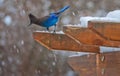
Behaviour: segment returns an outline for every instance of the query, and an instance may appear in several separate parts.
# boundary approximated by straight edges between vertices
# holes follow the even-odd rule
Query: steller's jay
[[[58,22],[60,15],[61,17],[61,13],[62,13],[70,7],[71,6],[66,6],[56,12],[52,13],[51,13],[47,16],[40,18],[38,18],[31,14],[29,14],[30,22],[30,24],[28,25],[35,24],[36,24],[43,27],[47,27],[46,28],[49,32],[49,27],[54,26],[55,26],[54,33],[56,29],[56,23]]]

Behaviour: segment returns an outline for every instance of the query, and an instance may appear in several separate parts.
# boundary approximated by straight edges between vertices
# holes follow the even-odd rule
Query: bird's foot
[[[56,30],[54,30],[53,33],[56,33]]]
[[[50,31],[48,27],[47,26],[47,30],[46,31],[50,33]]]

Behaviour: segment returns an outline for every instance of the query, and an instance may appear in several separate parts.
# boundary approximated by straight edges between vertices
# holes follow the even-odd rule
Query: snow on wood
[[[64,34],[64,32],[62,31],[55,31],[57,32],[49,31],[40,31],[38,30],[34,32],[36,32],[47,33],[53,33],[60,34]]]
[[[82,17],[80,19],[80,25],[82,25],[84,27],[88,27],[88,21],[96,21],[109,22],[119,22],[120,24],[120,10],[114,10],[116,11],[112,11],[107,14],[106,17],[90,17],[92,16]]]
[[[116,10],[109,12],[106,17],[111,18],[115,18],[119,20],[120,20],[120,10]]]
[[[102,17],[93,17],[87,16],[89,17],[81,17],[80,20],[81,25],[84,25],[84,27],[88,27],[88,21],[93,21],[106,22],[115,22],[120,23],[120,20],[115,18]]]
[[[111,52],[120,51],[120,48],[108,47],[101,46],[100,49],[101,54],[103,52]]]

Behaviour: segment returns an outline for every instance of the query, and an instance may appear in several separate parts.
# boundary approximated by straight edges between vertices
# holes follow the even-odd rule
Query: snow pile
[[[108,13],[106,17],[109,18],[114,18],[120,20],[120,10],[114,10],[116,11],[112,11]]]
[[[81,17],[80,20],[81,25],[85,25],[83,26],[86,27],[88,26],[88,21],[96,21],[109,22],[119,22],[120,24],[120,10],[114,10],[116,11],[112,11],[107,14],[106,17],[93,17],[89,16],[85,17]]]
[[[83,27],[88,27],[88,21],[93,21],[106,22],[120,22],[120,20],[116,18],[103,17],[93,17],[87,16],[89,17],[81,17],[80,20],[81,25],[85,26]]]

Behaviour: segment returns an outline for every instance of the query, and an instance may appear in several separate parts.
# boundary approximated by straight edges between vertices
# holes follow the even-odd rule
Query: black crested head
[[[29,15],[28,15],[30,20],[30,24],[27,26],[29,26],[33,23],[35,23],[37,19],[34,15],[30,13]]]

